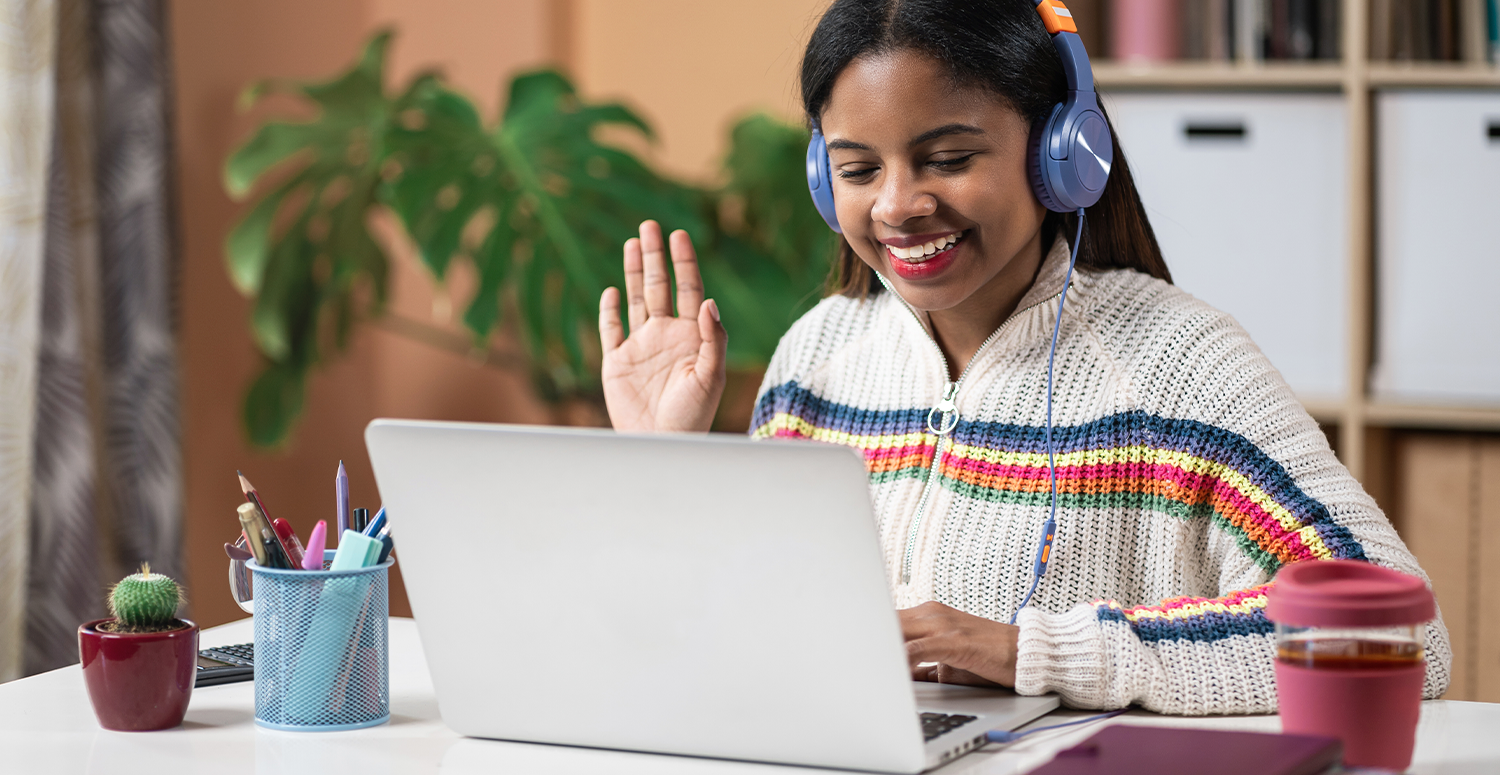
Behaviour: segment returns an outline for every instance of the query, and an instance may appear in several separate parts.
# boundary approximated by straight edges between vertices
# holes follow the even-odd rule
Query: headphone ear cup
[[[1059,203],[1046,179],[1043,168],[1044,140],[1047,130],[1061,105],[1056,105],[1048,116],[1039,119],[1033,123],[1028,140],[1027,158],[1028,162],[1028,174],[1034,194],[1042,205],[1049,210],[1058,212],[1067,211]]]
[[[842,230],[837,220],[836,210],[831,185],[831,165],[827,152],[826,141],[819,129],[814,127],[806,155],[806,175],[810,195],[817,210],[826,223],[834,232],[842,234]]]

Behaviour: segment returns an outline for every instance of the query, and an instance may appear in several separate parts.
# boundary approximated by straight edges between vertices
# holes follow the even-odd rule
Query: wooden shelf
[[[1287,88],[1328,90],[1341,88],[1345,80],[1345,68],[1338,62],[1316,63],[1269,63],[1250,65],[1198,62],[1178,62],[1143,64],[1131,64],[1102,61],[1093,66],[1096,81],[1103,87],[1120,89],[1141,88],[1240,89]]]
[[[1295,89],[1332,90],[1343,89],[1352,71],[1340,63],[1285,63],[1271,62],[1252,65],[1194,62],[1135,64],[1100,61],[1094,67],[1095,79],[1101,87],[1115,89]],[[1459,63],[1414,62],[1404,63],[1373,62],[1360,70],[1369,86],[1375,88],[1404,87],[1500,87],[1500,67]]]
[[[1373,402],[1366,405],[1364,410],[1367,420],[1372,424],[1394,427],[1437,428],[1469,430],[1500,430],[1500,407],[1475,407],[1397,404]]]
[[[1468,87],[1481,86],[1500,87],[1500,68],[1489,66],[1479,66],[1460,63],[1388,63],[1371,63],[1368,69],[1368,78],[1372,87],[1420,86],[1425,87]]]

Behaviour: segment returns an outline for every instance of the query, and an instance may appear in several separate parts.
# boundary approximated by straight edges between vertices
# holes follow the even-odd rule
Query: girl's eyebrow
[[[982,128],[968,124],[951,123],[924,132],[908,142],[910,147],[918,146],[940,137],[952,135],[982,135],[986,134]],[[845,139],[832,139],[827,142],[827,149],[832,150],[855,150],[868,151],[872,150],[871,146]]]
[[[956,123],[951,123],[925,132],[910,141],[909,145],[914,147],[925,143],[937,138],[950,135],[985,135],[984,129],[976,126]]]

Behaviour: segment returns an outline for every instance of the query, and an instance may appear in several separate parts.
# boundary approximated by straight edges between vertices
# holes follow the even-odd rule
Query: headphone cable
[[[1056,475],[1055,451],[1052,435],[1052,403],[1055,353],[1067,294],[1081,246],[1081,239],[1085,218],[1085,208],[1080,208],[1076,211],[1078,222],[1069,264],[1060,298],[1049,351],[1046,390],[1046,414],[1045,437],[1048,459],[1050,486],[1050,513],[1043,530],[1043,537],[1038,547],[1033,569],[1033,581],[1023,600],[1008,623],[1015,625],[1020,612],[1029,604],[1050,561],[1050,550],[1056,534],[1056,515],[1058,504],[1058,493]]]

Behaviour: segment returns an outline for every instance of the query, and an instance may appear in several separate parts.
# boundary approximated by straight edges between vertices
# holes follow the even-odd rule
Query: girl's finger
[[[599,331],[603,353],[608,354],[622,344],[625,339],[625,332],[619,316],[619,291],[614,286],[604,289],[600,299],[599,322]]]
[[[632,331],[644,325],[647,319],[647,309],[644,296],[643,261],[640,239],[631,237],[624,245],[624,264],[627,310],[629,324]]]
[[[707,375],[714,381],[722,381],[724,377],[727,346],[727,334],[719,320],[720,314],[714,299],[703,301],[695,311],[702,340],[695,368],[695,372]]]
[[[690,236],[686,231],[678,229],[670,234],[670,252],[676,283],[678,315],[685,318],[695,317],[703,300],[704,293],[695,252]]]
[[[670,281],[668,273],[666,252],[659,223],[648,219],[640,225],[640,246],[643,262],[645,303],[648,316],[670,317],[672,313],[672,305]]]

